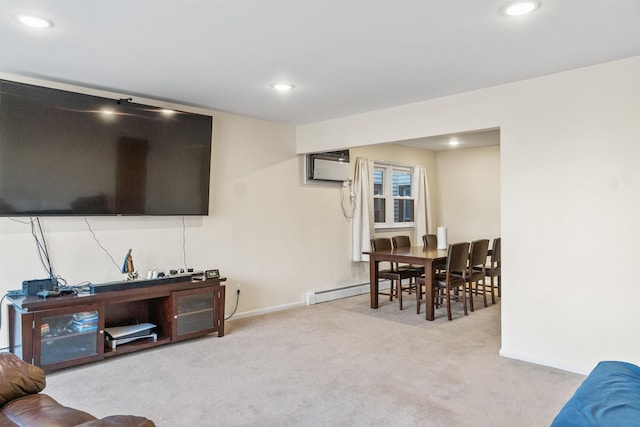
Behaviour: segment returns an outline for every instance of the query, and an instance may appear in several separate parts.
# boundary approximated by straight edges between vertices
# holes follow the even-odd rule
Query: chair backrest
[[[396,236],[392,237],[392,244],[394,248],[400,248],[411,247],[411,241],[409,236],[401,235]]]
[[[370,240],[373,253],[374,252],[384,250],[389,250],[393,249],[392,242],[390,238],[374,238]],[[391,269],[398,269],[398,263],[394,262],[389,262]]]
[[[484,267],[486,263],[488,254],[489,240],[487,239],[482,239],[471,242],[470,246],[469,261],[469,268],[472,269],[476,266],[480,266]]]
[[[372,251],[388,250],[392,249],[392,246],[391,239],[387,238],[375,238],[371,240]]]
[[[437,248],[437,235],[431,234],[427,234],[422,236],[423,242],[424,247]]]
[[[500,265],[501,261],[501,238],[499,237],[494,239],[492,247],[492,253],[491,260],[492,264],[497,265],[495,264]]]
[[[450,244],[448,248],[447,263],[447,273],[457,273],[462,274],[466,277],[466,272],[468,259],[469,255],[469,250],[470,242],[462,242],[460,243]]]

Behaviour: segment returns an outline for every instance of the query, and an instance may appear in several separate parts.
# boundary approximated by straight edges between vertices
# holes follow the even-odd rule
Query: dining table
[[[424,266],[425,284],[426,320],[433,321],[435,316],[434,301],[434,292],[435,274],[434,261],[446,260],[448,250],[421,246],[412,246],[387,250],[367,251],[362,252],[369,256],[370,270],[370,305],[372,309],[378,309],[379,281],[380,262],[389,262]],[[419,289],[416,296],[417,312],[419,314],[420,302],[420,293]]]

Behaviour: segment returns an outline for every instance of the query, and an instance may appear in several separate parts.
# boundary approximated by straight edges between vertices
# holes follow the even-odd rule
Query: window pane
[[[384,194],[383,187],[384,182],[383,179],[383,171],[381,170],[374,170],[374,195],[382,195]]]
[[[385,199],[379,198],[374,198],[374,222],[378,222],[383,223],[386,221],[385,208]]]
[[[394,222],[414,222],[414,201],[411,199],[405,200],[402,199],[398,200],[394,200]]]
[[[412,180],[412,174],[407,172],[393,171],[393,196],[407,196],[411,197],[412,191],[411,192]]]

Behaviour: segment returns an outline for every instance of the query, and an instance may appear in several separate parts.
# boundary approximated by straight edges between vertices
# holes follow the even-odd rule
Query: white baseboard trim
[[[248,311],[236,313],[228,321],[235,319],[254,316],[268,313],[275,312],[297,307],[304,306],[304,302],[300,301],[302,302],[298,302],[276,306],[266,308],[262,309]],[[228,314],[225,315],[228,316]]]
[[[365,294],[370,292],[370,286],[368,282],[364,283],[316,291],[310,291],[305,293],[305,305],[311,305],[334,300],[353,296]],[[381,280],[379,283],[379,289],[385,289],[389,288],[390,284],[389,280]]]
[[[531,356],[531,355],[514,352],[506,351],[500,348],[499,354],[504,357],[517,360],[562,370],[583,375],[587,375],[590,371],[590,369],[586,370],[573,365],[560,364],[552,361],[536,357]]]
[[[352,285],[343,287],[317,291],[306,292],[304,301],[269,307],[261,309],[235,313],[228,321],[235,319],[255,316],[268,313],[280,311],[292,308],[320,303],[357,295],[365,294],[370,292],[369,282],[360,284]],[[390,285],[389,280],[379,280],[379,289],[388,289]]]

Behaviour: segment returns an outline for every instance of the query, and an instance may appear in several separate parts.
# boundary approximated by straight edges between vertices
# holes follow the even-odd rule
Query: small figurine
[[[127,275],[127,280],[134,280],[138,278],[138,273],[135,271],[132,256],[132,249],[129,249],[129,250],[124,260],[121,272],[124,274],[126,273]]]

